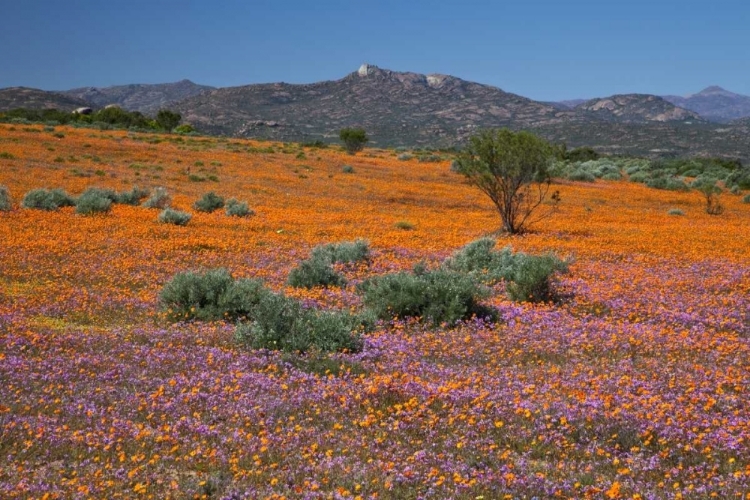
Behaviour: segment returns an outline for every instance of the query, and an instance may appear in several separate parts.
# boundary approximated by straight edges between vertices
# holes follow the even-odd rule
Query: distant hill
[[[124,109],[131,111],[137,111],[151,115],[155,114],[159,109],[171,107],[177,101],[194,96],[213,89],[213,87],[195,84],[188,79],[173,83],[157,84],[132,84],[99,88],[95,87],[87,87],[68,90],[60,92],[68,96],[88,102],[92,107],[99,108],[112,104],[117,105]]]
[[[283,140],[300,139],[334,139],[342,127],[363,126],[375,144],[388,145],[451,144],[471,134],[479,128],[508,126],[521,127],[537,124],[552,124],[579,119],[576,113],[503,91],[495,87],[466,81],[452,76],[434,74],[430,75],[392,71],[365,64],[360,69],[338,80],[302,85],[275,83],[217,89],[179,102],[174,108],[199,129],[214,133],[252,137],[265,137]]]
[[[750,96],[733,93],[718,86],[710,86],[695,94],[690,95],[686,97],[674,96],[664,96],[664,99],[676,105],[693,111],[699,114],[706,119],[717,122],[726,123],[739,118],[750,117]]]
[[[571,100],[566,100],[560,101],[556,103],[564,107],[565,108],[572,109],[576,107],[581,104],[585,103],[588,99],[573,99]]]
[[[0,89],[0,112],[18,108],[37,109],[57,109],[63,111],[72,111],[78,108],[90,106],[87,102],[81,99],[59,93],[24,87],[12,87],[8,88]]]
[[[701,121],[701,117],[696,113],[679,107],[657,96],[645,94],[624,94],[601,98],[592,99],[576,106],[576,110],[583,111],[602,120],[624,122],[654,122]]]

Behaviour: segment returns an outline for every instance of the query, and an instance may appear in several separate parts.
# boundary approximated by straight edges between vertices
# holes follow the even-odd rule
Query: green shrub
[[[171,197],[168,193],[166,189],[162,187],[156,187],[150,197],[143,203],[144,208],[148,208],[163,209],[169,206],[171,202]]]
[[[178,134],[190,134],[195,132],[195,130],[191,125],[187,124],[183,124],[174,128],[174,132]]]
[[[357,240],[353,242],[344,242],[321,245],[314,248],[311,254],[311,259],[318,259],[332,263],[352,263],[367,260],[370,255],[369,243],[364,240]]]
[[[516,261],[514,271],[506,286],[506,290],[510,299],[519,302],[545,302],[554,300],[556,296],[552,284],[552,277],[557,273],[567,272],[567,263],[550,254],[546,255],[535,256],[518,253],[515,257]]]
[[[648,173],[639,170],[630,174],[629,175],[629,179],[631,182],[640,183],[645,183],[650,177]]]
[[[0,184],[0,211],[7,211],[11,210],[12,206],[12,201],[9,190],[6,186]]]
[[[750,203],[750,194],[748,194],[744,196],[742,200],[744,204],[745,203]]]
[[[55,189],[51,190],[43,189],[35,189],[26,193],[22,201],[23,208],[46,210],[50,211],[62,207],[75,205],[75,199],[69,195],[62,189]]]
[[[194,208],[199,211],[209,213],[224,207],[225,203],[224,198],[216,194],[212,191],[204,194],[199,200],[194,203]]]
[[[301,262],[298,266],[291,271],[287,281],[290,286],[297,288],[313,288],[319,286],[325,287],[334,286],[343,286],[346,282],[345,278],[339,273],[334,270],[329,259],[322,256],[310,258]]]
[[[122,192],[117,195],[116,203],[117,203],[135,206],[139,205],[143,199],[149,195],[149,191],[145,189],[142,189],[134,185],[130,191]]]
[[[158,221],[162,223],[166,223],[181,226],[186,226],[192,218],[192,215],[188,213],[176,210],[170,208],[166,208],[160,213],[158,217]]]
[[[227,216],[244,217],[256,214],[253,210],[249,209],[247,202],[240,202],[235,199],[229,199],[225,205],[225,211]]]
[[[17,158],[12,154],[7,152],[4,152],[0,153],[0,159],[13,159]]]
[[[344,165],[342,168],[342,172],[345,173],[350,174],[354,173],[354,169],[352,166],[348,165]]]
[[[76,213],[83,215],[92,215],[100,213],[106,213],[110,211],[112,203],[112,197],[117,198],[114,191],[97,188],[89,188],[78,197],[76,204]],[[108,196],[110,193],[113,197]]]
[[[506,247],[499,251],[494,250],[496,242],[494,238],[486,237],[471,242],[456,252],[442,264],[444,268],[453,271],[470,275],[479,281],[488,284],[492,284],[502,280],[509,281],[513,275],[517,263],[511,247]]]
[[[494,311],[478,303],[488,295],[488,290],[475,282],[470,276],[452,271],[439,269],[434,271],[419,271],[415,273],[401,272],[371,278],[358,285],[358,292],[362,294],[363,303],[380,319],[416,317],[437,324],[445,322],[451,324],[463,319],[468,319],[475,315],[479,317],[494,317]]]
[[[668,211],[668,215],[677,216],[684,216],[685,214],[683,210],[677,208],[673,208]]]
[[[568,174],[568,179],[574,181],[593,182],[597,179],[594,174],[582,169],[578,169],[573,171]]]
[[[406,153],[402,153],[397,156],[397,159],[401,161],[407,161],[412,159],[414,157],[410,154]]]
[[[252,319],[256,307],[265,296],[271,293],[260,280],[248,279],[234,280],[226,269],[221,268],[199,273],[190,271],[177,274],[165,285],[159,295],[159,301],[170,319],[177,321],[184,321],[193,319],[206,321],[223,320]]]
[[[345,351],[356,352],[361,350],[362,342],[359,332],[365,328],[365,321],[359,316],[342,311],[321,311],[313,309],[304,309],[300,302],[280,294],[269,294],[256,306],[253,322],[242,323],[236,328],[235,337],[238,341],[256,348],[297,352],[306,352],[313,348],[328,352],[335,351]]]

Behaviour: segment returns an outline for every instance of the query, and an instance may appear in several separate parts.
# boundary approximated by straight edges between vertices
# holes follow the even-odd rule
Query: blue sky
[[[539,100],[557,100],[632,92],[685,95],[713,84],[750,96],[750,0],[635,0],[625,1],[527,0],[503,1],[346,1],[258,0],[254,1],[80,0],[0,0],[0,87],[25,86],[51,90],[132,83],[164,83],[187,78],[206,85],[227,86],[279,81],[302,83],[341,78],[366,62],[391,70],[449,74],[487,84]]]

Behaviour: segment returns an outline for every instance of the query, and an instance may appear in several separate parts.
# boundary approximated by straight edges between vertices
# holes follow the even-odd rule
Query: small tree
[[[178,126],[182,118],[180,114],[166,109],[158,110],[155,120],[159,127],[167,131],[171,131]]]
[[[550,214],[549,210],[541,213],[537,211],[550,193],[551,178],[548,167],[554,154],[553,149],[549,143],[531,133],[523,131],[516,133],[506,129],[484,131],[470,138],[470,142],[459,154],[456,161],[456,170],[464,176],[490,198],[500,215],[504,230],[511,234],[523,233],[530,224]],[[559,194],[556,190],[550,197],[556,204],[559,200]]]
[[[722,191],[720,187],[716,185],[716,179],[699,177],[694,181],[692,185],[698,192],[702,194],[706,202],[706,213],[710,215],[720,215],[724,212],[724,208],[718,199]]]
[[[365,145],[369,140],[364,129],[360,128],[345,128],[340,131],[340,138],[344,144],[348,153],[353,154],[363,149]]]

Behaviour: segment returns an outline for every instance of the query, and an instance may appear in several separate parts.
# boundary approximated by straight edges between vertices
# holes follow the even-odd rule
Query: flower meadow
[[[496,323],[473,319],[453,325],[395,319],[378,323],[357,352],[295,354],[253,349],[234,341],[234,325],[228,322],[169,322],[157,299],[161,289],[176,273],[224,267],[236,278],[256,278],[313,308],[358,310],[362,305],[355,286],[369,277],[438,263],[469,242],[495,232],[501,224],[489,201],[450,170],[450,160],[432,163],[398,159],[394,151],[371,149],[350,157],[339,149],[220,138],[188,137],[0,124],[0,184],[8,188],[14,208],[0,212],[0,498],[103,498],[335,498],[577,499],[750,498],[750,208],[739,195],[722,194],[723,215],[707,216],[700,194],[657,190],[626,181],[556,182],[562,200],[553,215],[519,237],[498,236],[497,246],[535,254],[551,252],[570,261],[570,272],[558,278],[559,303],[537,304],[511,302],[498,284],[486,302],[499,312]],[[62,188],[75,197],[90,187],[129,189],[166,187],[173,207],[193,214],[186,226],[159,223],[158,210],[115,203],[107,213],[85,216],[71,206],[49,211],[20,208],[24,193],[37,188]],[[317,245],[360,239],[370,242],[369,261],[336,266],[348,281],[344,287],[289,288],[286,277]],[[246,218],[196,211],[192,205],[208,191],[246,202],[252,211]]]

